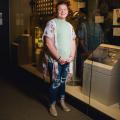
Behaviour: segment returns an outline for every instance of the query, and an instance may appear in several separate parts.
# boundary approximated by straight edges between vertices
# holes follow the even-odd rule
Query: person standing
[[[52,116],[56,117],[58,114],[55,106],[56,104],[57,97],[59,94],[60,100],[60,104],[63,110],[69,113],[70,109],[65,103],[65,86],[66,80],[70,72],[71,74],[72,72],[72,61],[74,60],[76,48],[76,44],[75,40],[76,36],[74,30],[72,26],[69,22],[66,21],[67,15],[68,17],[69,7],[69,3],[66,1],[61,1],[57,3],[56,6],[57,17],[47,22],[44,32],[43,37],[43,41],[47,49],[45,55],[47,60],[47,64],[48,70],[50,74],[50,90],[49,88],[50,96],[50,106],[49,111]]]

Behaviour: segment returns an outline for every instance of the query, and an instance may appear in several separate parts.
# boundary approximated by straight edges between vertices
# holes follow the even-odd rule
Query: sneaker
[[[51,105],[49,110],[51,115],[55,117],[57,117],[57,111],[55,105]]]
[[[67,112],[71,111],[71,109],[66,105],[64,101],[60,101],[61,106],[64,111]]]

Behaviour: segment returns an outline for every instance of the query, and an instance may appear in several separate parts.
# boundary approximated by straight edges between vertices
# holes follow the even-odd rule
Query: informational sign
[[[17,26],[24,25],[24,14],[22,13],[17,13],[16,16],[16,24]]]
[[[113,12],[113,25],[120,25],[120,23],[118,23],[118,18],[120,18],[120,9],[114,9]]]
[[[85,8],[86,7],[86,3],[84,2],[78,2],[79,6],[79,8]]]
[[[0,12],[0,26],[3,25],[3,14],[4,13]]]
[[[18,12],[16,15],[16,25],[19,26],[20,24],[20,14]]]
[[[20,25],[22,25],[23,27],[24,23],[24,14],[22,12],[20,15]]]
[[[104,23],[104,17],[102,16],[95,16],[95,23]]]
[[[114,27],[113,30],[113,36],[120,36],[120,27]]]

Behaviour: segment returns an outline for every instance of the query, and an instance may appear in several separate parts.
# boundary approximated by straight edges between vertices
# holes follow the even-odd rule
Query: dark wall
[[[9,64],[9,0],[0,0],[0,14],[2,11],[3,25],[0,25],[0,67],[1,65],[4,66],[6,65]]]

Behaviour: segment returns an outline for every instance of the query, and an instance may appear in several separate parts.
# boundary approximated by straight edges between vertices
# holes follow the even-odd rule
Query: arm
[[[72,39],[71,44],[71,52],[69,58],[67,60],[68,63],[72,62],[74,59],[76,51],[76,35],[74,31],[73,27],[71,28],[72,30],[71,36],[72,34],[71,39]]]
[[[74,59],[76,51],[76,43],[75,38],[73,41],[72,39],[71,48],[71,52],[70,57],[72,57],[72,61]]]
[[[71,46],[72,44],[71,48],[71,52],[70,56],[67,61],[69,63],[70,63],[68,75],[67,77],[69,78],[67,79],[68,81],[72,79],[73,71],[73,61],[75,57],[76,49],[76,43],[75,39],[73,40],[72,41]]]
[[[52,41],[49,37],[45,36],[45,44],[53,58],[57,60],[57,58],[58,60],[60,56],[59,56],[55,47]]]
[[[67,60],[68,63],[72,62],[74,60],[76,51],[76,43],[75,38],[73,41],[72,39],[71,46],[71,52],[69,58]]]

